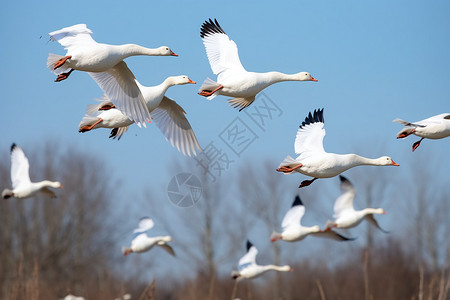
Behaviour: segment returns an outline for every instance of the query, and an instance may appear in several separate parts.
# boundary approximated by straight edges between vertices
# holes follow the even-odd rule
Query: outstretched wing
[[[300,223],[303,216],[305,212],[305,207],[301,201],[300,197],[297,195],[294,201],[292,206],[289,210],[285,215],[282,221],[282,226],[283,230],[291,226],[300,226]]]
[[[319,237],[331,239],[339,241],[351,241],[357,239],[355,238],[349,238],[342,235],[332,230],[323,230],[325,231],[321,231],[314,233],[311,234],[318,237]]]
[[[308,156],[312,153],[321,153],[325,152],[323,146],[323,139],[325,135],[324,122],[323,113],[323,109],[319,109],[315,110],[313,114],[309,113],[309,114],[302,123],[298,129],[295,141],[295,153],[299,154],[301,158],[302,157]]]
[[[245,70],[240,61],[238,54],[238,48],[234,41],[232,41],[220,26],[215,18],[213,22],[210,18],[209,21],[205,21],[202,25],[200,35],[203,41],[208,59],[213,73],[217,75],[229,69],[245,71]]]
[[[142,233],[147,231],[151,229],[154,225],[154,223],[152,219],[148,217],[142,217],[139,222],[138,227],[132,232],[135,233]]]
[[[334,217],[338,217],[342,212],[348,210],[352,210],[354,209],[353,205],[353,201],[356,193],[354,188],[350,181],[346,178],[344,176],[340,175],[340,179],[341,183],[340,185],[341,189],[341,194],[336,200],[334,206]]]
[[[380,227],[380,226],[375,218],[374,218],[373,214],[370,214],[365,216],[366,220],[373,224],[373,225],[379,229],[383,232],[385,233],[389,233],[389,231],[387,231]]]
[[[258,253],[258,251],[255,246],[254,247],[250,241],[247,241],[247,252],[239,261],[238,265],[238,269],[241,270],[251,265],[257,264],[256,263],[256,256]]]
[[[11,177],[12,185],[13,189],[22,184],[30,184],[29,169],[29,162],[22,149],[14,143],[13,143],[11,147]]]
[[[122,136],[129,128],[129,126],[123,126],[125,127],[113,128],[111,131],[109,138],[111,138],[115,139],[120,140]]]
[[[408,122],[398,118],[396,119],[394,119],[393,122],[396,122],[408,127],[426,127],[426,125],[417,124]]]
[[[52,41],[56,41],[60,43],[66,49],[73,46],[82,45],[87,45],[96,43],[91,36],[92,31],[87,28],[86,24],[79,24],[72,26],[68,27],[49,33],[50,38]]]
[[[150,117],[144,98],[138,86],[134,75],[123,60],[118,64],[104,72],[88,72],[89,74],[96,82],[115,106],[115,107],[132,120],[140,127],[142,125],[146,127],[145,121],[151,118]]]
[[[200,146],[193,130],[185,115],[186,113],[181,106],[171,99],[165,96],[158,107],[151,112],[151,115],[156,124],[169,142],[185,155],[192,156],[197,154],[197,150],[201,150]]]
[[[174,251],[172,247],[166,243],[162,243],[164,244],[159,244],[157,245],[161,247],[173,256],[176,256]]]

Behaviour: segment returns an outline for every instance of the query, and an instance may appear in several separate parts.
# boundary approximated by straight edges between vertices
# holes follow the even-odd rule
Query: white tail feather
[[[206,78],[202,84],[202,85],[199,90],[199,92],[204,91],[204,90],[211,91],[219,87],[221,85],[209,78]],[[217,94],[215,93],[210,96],[206,97],[209,100],[211,100],[217,96]]]
[[[82,119],[79,125],[79,128],[81,128],[85,126],[89,126],[98,121],[100,119],[97,116],[93,115],[85,114],[85,115]]]
[[[286,166],[287,167],[293,167],[299,164],[299,162],[295,160],[295,159],[290,156],[287,156],[280,164],[278,167],[278,168]],[[289,172],[284,172],[284,174],[291,174],[295,172],[293,171]]]
[[[270,237],[271,241],[275,241],[281,238],[281,234],[275,231],[273,231]]]
[[[47,61],[47,67],[49,70],[57,75],[58,75],[66,71],[66,70],[70,68],[64,65],[63,65],[55,70],[54,71],[54,66],[56,62],[62,58],[64,58],[64,56],[59,55],[51,53],[49,53]]]

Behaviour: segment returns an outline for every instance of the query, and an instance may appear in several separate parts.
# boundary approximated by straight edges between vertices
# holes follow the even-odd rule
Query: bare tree
[[[0,270],[1,298],[7,299],[15,289],[17,297],[23,299],[27,298],[25,287],[31,282],[39,282],[40,289],[39,298],[57,298],[65,295],[68,289],[82,293],[88,292],[90,285],[85,281],[98,282],[108,268],[109,250],[114,241],[108,233],[111,229],[108,223],[109,205],[112,197],[111,188],[114,179],[103,164],[96,158],[73,149],[63,151],[55,149],[56,143],[48,143],[46,147],[33,148],[24,146],[24,150],[30,158],[30,178],[56,178],[64,184],[64,189],[57,192],[57,198],[52,199],[39,195],[33,198],[20,200],[12,198],[2,202],[0,206],[0,243],[4,246],[0,247]],[[5,150],[0,168],[1,183],[9,184],[9,162],[8,154]]]
[[[232,257],[238,252],[245,234],[242,229],[245,219],[241,217],[243,212],[240,208],[239,203],[240,199],[235,198],[230,189],[232,185],[225,172],[216,178],[212,178],[209,173],[212,169],[202,169],[192,160],[175,161],[172,168],[173,179],[178,175],[183,173],[198,179],[200,183],[201,192],[198,202],[189,205],[176,203],[171,199],[166,186],[158,188],[165,193],[156,193],[149,189],[144,196],[142,207],[148,207],[149,214],[161,223],[163,228],[175,239],[174,247],[177,254],[177,263],[179,268],[184,268],[190,275],[201,279],[202,283],[191,284],[189,293],[192,297],[210,299],[217,293],[215,285],[220,276],[219,270],[227,270],[225,276],[231,280]],[[189,193],[185,185],[180,182],[180,194]],[[198,187],[190,187],[194,189]]]

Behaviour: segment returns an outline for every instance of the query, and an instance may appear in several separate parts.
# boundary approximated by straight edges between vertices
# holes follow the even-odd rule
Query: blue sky
[[[165,139],[153,123],[146,130],[133,126],[120,141],[108,139],[109,131],[100,129],[84,134],[78,133],[78,126],[87,105],[103,94],[88,74],[74,72],[66,82],[54,83],[55,75],[46,68],[47,53],[65,54],[63,47],[47,38],[49,32],[79,23],[86,23],[96,41],[111,44],[133,43],[152,48],[164,45],[169,46],[179,57],[134,57],[126,59],[127,64],[143,85],[157,85],[168,76],[186,74],[198,84],[172,87],[166,94],[183,107],[201,145],[205,146],[214,140],[220,145],[220,134],[238,116],[259,136],[236,160],[236,165],[256,163],[267,158],[274,161],[274,169],[285,156],[294,154],[293,143],[297,128],[310,110],[323,107],[327,134],[324,143],[327,152],[344,153],[354,152],[371,157],[389,155],[402,167],[409,162],[426,163],[429,157],[439,161],[443,171],[450,168],[449,159],[450,139],[435,141],[425,140],[415,153],[409,152],[416,137],[396,141],[395,135],[403,126],[391,121],[396,118],[415,121],[449,111],[450,47],[450,4],[446,1],[381,1],[368,3],[363,1],[291,1],[282,5],[271,2],[219,1],[132,1],[132,6],[125,2],[83,0],[70,4],[54,1],[39,3],[35,1],[5,2],[0,10],[2,67],[0,73],[2,88],[2,108],[0,112],[0,157],[8,157],[10,144],[15,142],[28,151],[36,145],[48,142],[68,147],[75,146],[113,162],[111,168],[113,175],[120,180],[119,192],[125,195],[139,195],[149,184],[165,187],[175,173],[168,167],[175,158],[184,159]],[[211,101],[197,95],[197,90],[206,77],[215,78],[210,69],[199,33],[202,22],[209,18],[217,18],[225,32],[237,43],[242,63],[247,70],[256,72],[277,71],[288,73],[309,71],[319,82],[285,82],[268,87],[264,92],[279,108],[282,114],[269,122],[263,130],[255,126],[244,113],[229,107],[224,96],[220,96]],[[299,175],[291,180],[295,183],[306,178]],[[436,180],[448,183],[448,175]]]

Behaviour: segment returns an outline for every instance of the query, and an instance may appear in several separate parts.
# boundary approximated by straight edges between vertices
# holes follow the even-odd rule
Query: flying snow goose
[[[138,227],[133,232],[133,238],[130,247],[123,247],[122,251],[125,256],[131,253],[140,253],[148,251],[156,245],[161,247],[175,257],[174,251],[171,246],[166,243],[172,241],[171,236],[162,236],[150,237],[145,233],[149,230],[155,225],[152,219],[148,217],[144,217],[140,219]]]
[[[115,45],[104,44],[95,42],[91,36],[92,31],[87,28],[85,24],[79,24],[49,33],[51,40],[59,42],[67,51],[66,56],[62,56],[50,53],[47,60],[47,67],[58,76],[55,81],[66,80],[73,70],[86,71],[97,83],[114,103],[116,107],[133,120],[140,126],[145,125],[145,121],[148,117],[148,113],[145,108],[144,100],[142,96],[131,72],[126,65],[122,63],[124,59],[130,56],[142,55],[159,56],[176,56],[169,47],[164,46],[154,49],[146,48],[135,44]]]
[[[48,188],[64,188],[60,182],[55,182],[46,180],[39,182],[31,182],[29,175],[29,162],[22,149],[14,143],[11,145],[11,172],[12,190],[8,189],[4,189],[2,193],[3,200],[12,197],[20,199],[33,197],[36,193],[41,192],[51,197],[56,197],[53,191]]]
[[[383,230],[379,225],[375,218],[374,219],[374,214],[386,214],[385,210],[381,208],[367,208],[360,210],[355,210],[353,203],[356,191],[350,181],[346,178],[340,174],[340,180],[341,194],[336,200],[334,206],[334,221],[328,221],[326,225],[326,230],[329,230],[334,227],[337,228],[349,228],[354,227],[361,223],[365,219],[371,223],[383,232],[387,233],[387,231]]]
[[[281,233],[273,232],[271,236],[271,240],[272,242],[276,241],[280,239],[285,241],[292,242],[300,241],[310,235],[321,237],[329,238],[340,241],[344,241],[355,240],[352,238],[348,238],[341,235],[331,230],[321,230],[319,226],[315,225],[316,226],[306,227],[301,225],[301,220],[305,212],[305,207],[302,202],[299,196],[297,195],[291,207],[286,214],[283,219],[282,223],[282,227],[283,231]]]
[[[441,139],[450,136],[450,113],[444,113],[413,123],[407,122],[401,119],[394,119],[393,122],[397,122],[406,126],[397,134],[397,138],[405,138],[412,134],[413,134],[422,138],[413,144],[412,151],[415,151],[419,146],[421,142],[424,138],[433,139]]]
[[[257,265],[255,260],[257,255],[258,251],[255,246],[253,246],[251,242],[247,240],[247,253],[239,260],[238,267],[238,271],[232,271],[232,278],[239,280],[245,278],[249,279],[257,277],[271,270],[283,272],[292,271],[294,270],[288,265],[281,266],[271,265]]]
[[[207,78],[203,83],[199,90],[199,95],[207,97],[210,100],[219,95],[234,97],[228,101],[230,105],[241,110],[252,104],[257,94],[267,87],[275,83],[285,81],[318,81],[307,72],[302,72],[295,74],[285,74],[278,72],[269,72],[265,73],[247,72],[242,65],[239,58],[237,45],[228,36],[220,26],[216,19],[213,21],[210,19],[202,24],[200,35],[203,41],[211,68],[214,74],[218,76],[217,82]]]
[[[185,115],[187,113],[175,101],[165,96],[165,94],[168,88],[175,85],[196,84],[187,75],[181,75],[167,78],[164,82],[159,85],[150,87],[145,87],[136,81],[146,102],[147,107],[151,117],[169,142],[185,155],[197,155],[197,150],[201,149],[194,132],[191,127]],[[79,132],[85,132],[99,128],[113,128],[110,137],[119,139],[133,122],[112,104],[108,97],[104,95],[100,104],[94,105],[88,105],[85,115],[79,125]]]
[[[323,109],[314,110],[313,116],[310,112],[298,129],[295,141],[295,153],[300,155],[295,159],[288,155],[276,170],[288,174],[296,172],[309,176],[314,177],[312,180],[305,180],[299,186],[299,188],[310,185],[314,181],[319,178],[328,178],[336,176],[350,168],[362,165],[387,166],[399,166],[390,157],[384,156],[374,159],[367,158],[354,154],[337,154],[324,152],[323,143],[323,139],[325,135]]]

